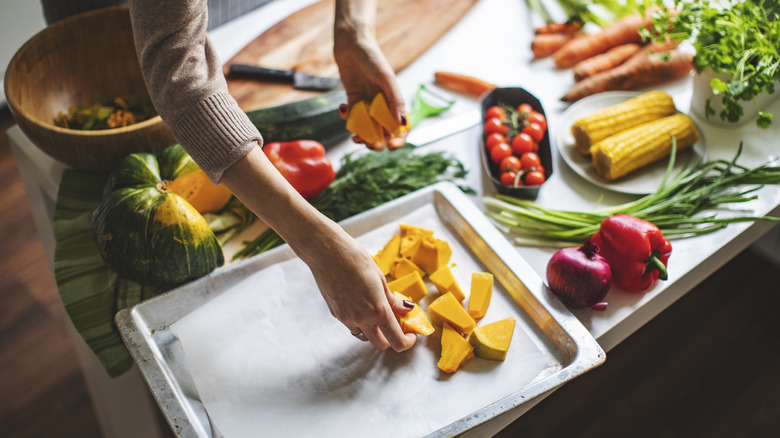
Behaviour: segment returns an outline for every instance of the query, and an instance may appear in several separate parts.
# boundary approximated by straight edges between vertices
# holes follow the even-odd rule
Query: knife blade
[[[479,110],[469,111],[444,119],[440,121],[436,121],[427,126],[422,126],[418,128],[412,128],[405,140],[409,143],[419,147],[429,144],[470,128],[481,123],[481,114]]]
[[[311,75],[293,70],[271,69],[252,65],[242,64],[231,64],[229,67],[229,74],[234,75],[249,76],[258,78],[291,83],[295,89],[325,91],[342,87],[342,81],[338,78],[326,77]]]

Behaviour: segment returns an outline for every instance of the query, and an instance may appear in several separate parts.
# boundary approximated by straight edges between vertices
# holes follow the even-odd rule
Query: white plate
[[[590,96],[578,101],[565,110],[558,124],[553,141],[567,165],[583,178],[600,187],[617,192],[629,194],[644,195],[655,192],[662,182],[668,163],[668,159],[663,159],[635,171],[615,181],[609,181],[599,175],[595,170],[589,157],[584,156],[577,151],[574,145],[574,139],[571,133],[571,125],[579,119],[595,112],[637,96],[643,93],[635,91],[611,91]],[[672,174],[676,173],[687,163],[693,163],[700,159],[704,160],[706,156],[706,149],[702,136],[699,142],[692,147],[678,153]]]

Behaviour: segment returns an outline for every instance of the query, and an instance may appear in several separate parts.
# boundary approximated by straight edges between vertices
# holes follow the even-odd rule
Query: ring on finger
[[[351,331],[352,336],[356,337],[358,339],[363,340],[367,340],[362,330],[358,329],[355,331]]]

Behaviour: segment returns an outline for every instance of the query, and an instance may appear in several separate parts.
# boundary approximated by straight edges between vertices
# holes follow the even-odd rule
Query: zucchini
[[[276,142],[282,142],[307,139],[318,141],[326,147],[342,141],[352,135],[345,129],[345,122],[340,116],[338,110],[339,106],[347,101],[345,92],[340,90],[295,102],[247,112],[249,119],[258,129],[262,135],[265,143]]]

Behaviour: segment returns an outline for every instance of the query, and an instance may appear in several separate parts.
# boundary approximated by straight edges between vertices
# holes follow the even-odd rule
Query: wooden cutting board
[[[310,74],[338,77],[338,68],[333,57],[333,28],[335,0],[323,0],[296,12],[270,28],[250,43],[225,64],[225,74],[230,63],[240,63],[282,69],[292,69]],[[430,47],[467,13],[478,0],[380,0],[378,5],[376,30],[377,40],[386,57],[396,73],[401,71]],[[246,111],[273,106],[315,96],[321,92],[294,90],[290,85],[226,75],[230,94],[235,98],[242,109]]]

